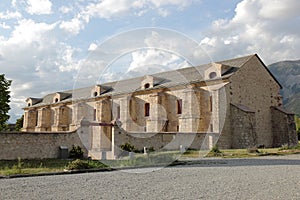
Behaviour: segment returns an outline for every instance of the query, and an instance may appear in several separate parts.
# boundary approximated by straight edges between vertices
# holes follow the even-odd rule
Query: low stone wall
[[[219,134],[215,133],[183,133],[173,132],[151,133],[131,133],[114,127],[114,139],[115,155],[120,151],[120,145],[127,143],[134,145],[135,149],[139,150],[143,150],[144,147],[149,148],[154,148],[155,151],[160,150],[179,150],[181,145],[186,148],[199,149],[210,149],[217,141]]]
[[[0,160],[9,160],[16,159],[19,157],[22,159],[48,158],[58,158],[60,153],[59,148],[61,146],[67,146],[69,150],[72,148],[72,145],[76,145],[83,147],[83,146],[77,132],[61,132],[53,133],[41,132],[37,133],[37,132],[32,133],[28,132],[9,132],[7,133],[0,133]]]

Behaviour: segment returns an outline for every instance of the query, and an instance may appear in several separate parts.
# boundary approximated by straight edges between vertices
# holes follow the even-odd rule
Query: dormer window
[[[144,86],[145,89],[150,88],[150,83],[146,83]]]
[[[217,73],[216,72],[212,72],[209,74],[209,78],[212,79],[216,77],[217,75]]]

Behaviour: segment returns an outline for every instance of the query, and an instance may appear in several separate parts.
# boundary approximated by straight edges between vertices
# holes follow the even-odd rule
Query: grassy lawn
[[[56,172],[63,171],[64,169],[67,165],[69,161],[68,160],[52,159],[42,159],[38,160],[11,160],[7,161],[3,160],[0,160],[0,175],[4,175],[5,176],[15,174],[33,174],[45,172]]]
[[[258,151],[249,153],[248,149],[222,149],[217,152],[213,152],[193,150],[189,150],[181,155],[178,151],[174,151],[154,152],[147,155],[141,154],[135,154],[135,158],[131,160],[127,157],[117,160],[108,160],[104,161],[90,160],[69,160],[51,159],[29,160],[0,161],[0,175],[7,176],[17,174],[34,174],[48,172],[61,172],[68,168],[69,170],[76,169],[95,169],[110,168],[135,167],[139,167],[161,165],[171,165],[176,160],[180,157],[187,158],[196,158],[205,156],[208,157],[237,158],[245,158],[261,156],[276,155],[284,155],[300,153],[300,144],[294,148],[290,148],[286,147],[276,148],[258,149]]]

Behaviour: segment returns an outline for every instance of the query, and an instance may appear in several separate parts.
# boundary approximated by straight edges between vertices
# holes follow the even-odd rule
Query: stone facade
[[[281,87],[257,55],[253,55],[245,57],[151,75],[74,90],[50,94],[42,98],[27,98],[27,105],[24,109],[25,115],[23,131],[49,132],[66,131],[77,131],[90,155],[98,159],[103,151],[109,152],[114,157],[115,147],[127,141],[134,143],[133,145],[140,148],[151,145],[159,149],[166,146],[177,149],[192,137],[197,139],[191,143],[193,147],[200,149],[202,147],[210,148],[217,142],[221,148],[249,148],[261,143],[267,147],[277,146],[288,139],[290,145],[295,145],[294,135],[290,134],[292,126],[284,126],[293,122],[287,120],[293,115],[284,113],[277,117],[273,117],[272,107],[282,107],[281,97],[279,93]],[[274,134],[274,123],[280,126]],[[279,138],[279,136],[286,139],[277,139],[274,143],[274,137]],[[118,135],[115,130],[123,130]],[[175,138],[175,143],[169,144]]]

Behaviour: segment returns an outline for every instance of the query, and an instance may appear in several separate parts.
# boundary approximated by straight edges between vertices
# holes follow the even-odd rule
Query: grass
[[[50,159],[41,159],[27,160],[23,160],[17,159],[19,160],[0,160],[0,175],[2,175],[6,176],[16,174],[35,174],[45,172],[59,172],[64,170],[69,161],[68,160]]]
[[[238,158],[245,158],[261,156],[274,155],[284,155],[295,154],[300,153],[300,142],[297,147],[293,147],[283,146],[280,148],[274,148],[258,149],[258,152],[253,153],[249,153],[248,149],[214,149],[214,151],[208,152],[210,151],[188,150],[182,155],[177,151],[173,151],[153,152],[146,155],[142,154],[135,154],[135,158],[131,160],[127,156],[119,160],[107,160],[103,161],[91,160],[86,160],[82,161],[79,165],[78,169],[82,169],[82,162],[86,168],[91,169],[107,168],[142,167],[160,165],[164,165],[166,166],[176,164],[176,162],[179,157],[188,158],[197,158],[206,155],[206,157]],[[66,169],[77,169],[70,167],[70,163],[74,160],[47,159],[25,160],[18,159],[10,161],[0,160],[0,175],[7,176],[17,174],[35,174],[49,172],[62,172]]]

